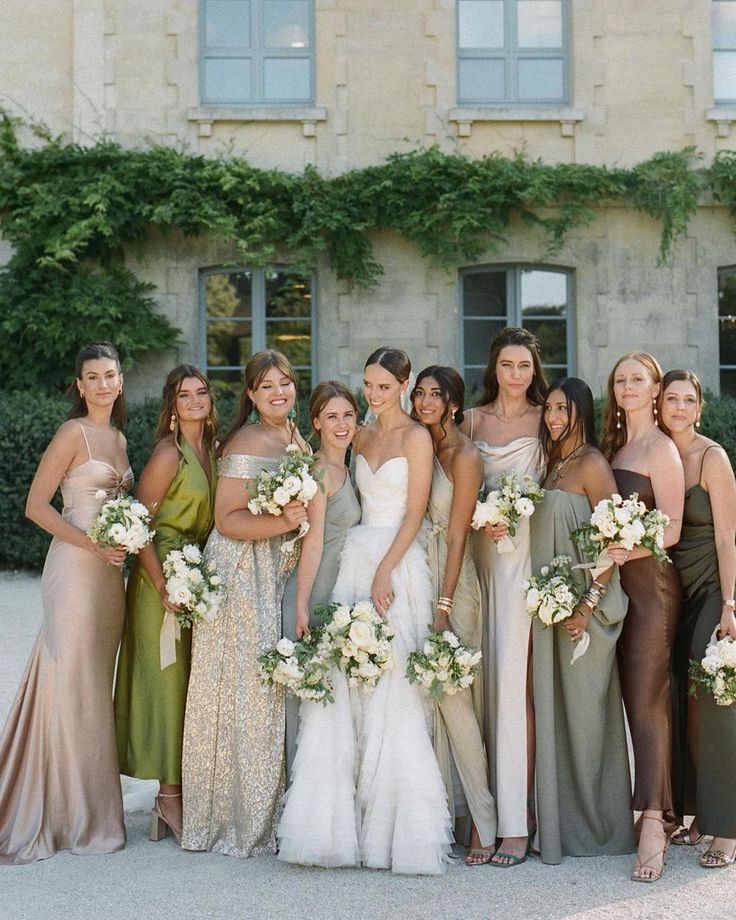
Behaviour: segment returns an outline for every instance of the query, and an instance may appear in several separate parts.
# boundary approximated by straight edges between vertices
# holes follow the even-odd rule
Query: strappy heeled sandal
[[[665,869],[666,859],[670,844],[670,839],[667,837],[664,847],[643,861],[637,856],[634,869],[631,876],[632,881],[647,883],[652,883],[660,879]],[[643,815],[641,820],[653,820],[659,822],[664,829],[666,822],[661,818],[655,816]],[[639,874],[644,869],[648,870],[654,873],[650,876],[643,876]],[[652,862],[661,856],[661,862],[660,866],[652,865]]]
[[[695,846],[703,839],[704,835],[701,832],[694,836],[690,828],[681,828],[671,835],[670,841],[673,845],[680,846],[686,846],[690,847]]]
[[[469,867],[475,867],[484,866],[490,864],[492,858],[495,852],[496,851],[492,848],[475,847],[477,848],[470,848],[465,857],[465,865]],[[478,861],[469,862],[469,860],[474,858]]]
[[[715,868],[725,868],[736,862],[736,843],[730,855],[723,850],[712,846],[707,852],[700,857],[700,865],[704,868],[708,869]]]
[[[181,831],[173,827],[169,821],[164,815],[160,806],[159,799],[164,798],[181,798],[181,793],[159,793],[156,797],[151,815],[151,820],[149,834],[149,839],[155,842],[159,841],[165,837],[168,829],[170,830],[178,845],[181,845]]]

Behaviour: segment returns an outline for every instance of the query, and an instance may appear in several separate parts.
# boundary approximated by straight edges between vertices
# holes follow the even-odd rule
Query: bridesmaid
[[[573,616],[556,627],[545,627],[537,618],[533,622],[533,678],[536,724],[536,782],[540,848],[543,863],[558,864],[564,855],[585,856],[632,853],[635,848],[631,807],[631,783],[616,651],[627,603],[620,586],[618,571],[614,565],[592,581],[590,574],[578,569],[573,572],[581,599]],[[586,562],[569,533],[590,519],[592,507],[617,491],[612,471],[596,446],[593,396],[588,386],[576,377],[554,381],[546,395],[540,438],[547,463],[544,500],[531,519],[532,572],[536,573],[558,555],[570,556],[574,565]],[[574,644],[585,630],[590,639],[587,651],[571,665]]]
[[[683,585],[683,612],[676,640],[673,674],[675,688],[674,759],[675,811],[679,814],[697,814],[690,827],[672,836],[672,843],[694,845],[705,835],[714,836],[710,848],[699,860],[705,868],[722,868],[736,861],[736,800],[733,793],[733,778],[736,773],[736,706],[718,706],[711,695],[701,689],[696,700],[688,696],[688,659],[702,660],[714,629],[736,639],[734,588],[736,580],[736,484],[729,459],[721,446],[697,432],[704,403],[700,381],[691,371],[673,370],[664,375],[662,417],[684,464],[686,492],[681,539],[670,551]]]
[[[435,602],[434,628],[440,631],[452,630],[466,647],[479,648],[482,641],[479,586],[467,539],[470,523],[483,477],[483,466],[478,449],[456,426],[463,421],[464,384],[459,374],[451,367],[431,366],[419,372],[412,394],[413,417],[429,428],[434,448],[433,474],[428,510],[430,524],[428,552]],[[482,719],[482,677],[478,675],[471,689],[452,695],[446,695],[435,706],[434,747],[447,789],[451,813],[456,819],[469,811],[471,818],[469,849],[465,860],[468,867],[489,864],[495,848],[496,828],[495,804],[489,790],[487,760],[480,730]]]
[[[491,787],[498,808],[498,836],[503,839],[491,863],[502,868],[518,865],[526,859],[530,827],[533,820],[529,805],[534,779],[534,712],[527,678],[531,624],[520,585],[531,573],[528,520],[523,518],[517,528],[514,553],[498,554],[495,543],[507,532],[502,524],[472,535],[471,544],[480,582],[484,625],[483,650],[485,665],[484,733],[490,767]],[[467,414],[460,429],[476,443],[483,459],[485,487],[491,487],[505,471],[541,479],[542,459],[537,436],[546,386],[536,338],[527,330],[509,327],[501,331],[492,342],[484,380],[484,391],[478,406]]]
[[[178,842],[181,837],[181,753],[185,706],[191,654],[191,633],[185,628],[173,651],[177,660],[162,669],[160,636],[166,615],[172,619],[177,609],[167,598],[162,563],[168,552],[186,542],[202,546],[212,526],[216,478],[213,442],[218,427],[213,394],[206,378],[196,367],[184,363],[171,370],[165,383],[153,452],[141,476],[137,497],[156,514],[153,524],[156,531],[154,542],[142,550],[128,581],[126,622],[118,662],[114,704],[120,772],[142,779],[159,779],[160,789],[152,815],[150,839],[161,840],[169,826]]]
[[[317,385],[310,398],[309,412],[313,428],[320,440],[320,446],[315,455],[316,469],[323,471],[324,492],[319,491],[308,507],[307,516],[310,528],[303,542],[299,565],[291,574],[287,582],[282,603],[283,635],[293,639],[301,638],[314,623],[309,614],[315,607],[328,604],[338,572],[340,555],[348,529],[360,523],[361,509],[345,464],[346,452],[355,434],[359,409],[354,394],[346,385],[338,381],[326,381]],[[286,768],[288,781],[294,756],[299,720],[299,701],[288,696],[286,706]]]
[[[0,863],[30,863],[67,849],[76,854],[104,854],[122,849],[125,843],[122,796],[116,755],[112,705],[113,672],[124,618],[123,549],[101,548],[85,534],[105,499],[129,489],[133,480],[122,432],[126,417],[121,368],[116,348],[108,343],[91,343],[78,353],[75,380],[68,392],[72,405],[68,420],[57,431],[41,459],[27,498],[26,516],[53,536],[42,575],[43,619],[41,629],[0,740]],[[65,507],[60,515],[50,502],[60,487]]]
[[[670,666],[675,636],[680,615],[681,591],[678,574],[672,565],[655,561],[647,549],[638,547],[629,552],[614,550],[615,561],[620,564],[621,584],[630,601],[618,649],[624,703],[631,732],[635,766],[633,809],[642,812],[638,853],[632,881],[653,882],[662,877],[668,844],[663,814],[673,815],[671,764],[672,727]],[[673,546],[679,539],[683,512],[684,480],[682,463],[673,442],[658,428],[662,378],[661,367],[652,355],[638,352],[625,355],[616,362],[608,380],[602,451],[612,466],[619,493],[625,498],[635,491],[648,508],[657,507],[670,517],[664,536],[664,547]]]
[[[214,528],[206,546],[205,558],[215,564],[227,590],[218,616],[214,622],[194,624],[192,643],[192,660],[184,730],[182,777],[184,808],[182,846],[190,850],[208,850],[241,857],[275,848],[275,832],[284,779],[284,695],[281,689],[261,686],[257,658],[281,638],[281,603],[285,583],[298,558],[298,551],[280,552],[285,536],[307,519],[306,509],[298,502],[288,503],[282,516],[254,515],[248,510],[248,483],[263,470],[274,471],[289,444],[307,449],[292,420],[296,399],[296,379],[290,363],[282,353],[270,350],[254,354],[245,367],[245,383],[238,415],[220,450]]]

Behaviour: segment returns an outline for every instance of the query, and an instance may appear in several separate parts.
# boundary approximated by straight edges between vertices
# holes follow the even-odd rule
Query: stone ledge
[[[730,135],[732,122],[736,121],[736,106],[730,105],[722,105],[706,110],[706,117],[707,121],[712,122],[716,125],[716,133],[718,137],[727,137]]]
[[[476,106],[458,106],[449,111],[449,121],[458,123],[458,135],[462,137],[471,136],[473,122],[559,122],[562,136],[573,136],[575,124],[584,120],[584,115],[582,111],[568,107],[550,106],[502,106],[478,105]]]
[[[187,120],[199,124],[199,137],[209,137],[212,133],[212,125],[217,122],[245,123],[256,122],[302,122],[304,137],[314,136],[317,123],[327,121],[327,108],[317,106],[281,105],[206,105],[187,109]]]

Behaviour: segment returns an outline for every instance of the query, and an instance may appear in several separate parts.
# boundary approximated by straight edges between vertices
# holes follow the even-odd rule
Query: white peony
[[[345,606],[340,606],[334,611],[333,618],[333,623],[336,628],[341,629],[349,624],[351,619],[350,608]]]
[[[530,517],[534,512],[534,503],[527,497],[518,498],[514,504],[515,509],[520,516],[525,517]]]
[[[276,649],[278,653],[286,658],[291,657],[294,651],[294,643],[286,637],[282,637],[276,645]]]
[[[448,644],[453,648],[457,648],[461,645],[458,638],[453,631],[446,630],[442,634],[443,637]]]
[[[197,565],[201,563],[202,557],[199,547],[193,544],[188,544],[183,547],[182,552],[183,557],[190,563]]]
[[[284,487],[280,486],[273,492],[273,499],[276,504],[283,507],[291,501],[291,495]]]
[[[126,527],[119,523],[115,523],[110,526],[108,532],[110,539],[119,544],[123,542],[127,535]]]
[[[301,490],[301,495],[304,501],[310,501],[316,494],[319,487],[317,481],[310,476],[303,477],[304,478]]]
[[[369,651],[375,648],[376,644],[376,638],[374,629],[370,625],[356,619],[351,625],[348,635],[351,642],[359,649],[364,649]]]

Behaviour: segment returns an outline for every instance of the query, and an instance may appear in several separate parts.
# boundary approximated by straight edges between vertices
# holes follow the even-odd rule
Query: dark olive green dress
[[[620,682],[616,657],[617,642],[621,633],[627,606],[616,569],[589,624],[590,645],[584,655],[571,665],[571,658],[575,647],[563,626],[546,627],[536,618],[532,624],[534,701],[536,717],[536,789],[539,842],[543,863],[557,864],[566,856],[588,856],[632,853],[635,849],[631,805],[631,786]],[[575,565],[584,562],[569,533],[590,519],[591,509],[587,496],[558,490],[546,490],[544,500],[530,520],[532,574],[536,574],[557,555],[568,555]],[[579,593],[584,593],[592,578],[583,569],[573,571]]]
[[[191,658],[191,631],[183,628],[180,642],[176,643],[176,662],[162,671],[160,667],[160,633],[164,612],[159,594],[141,565],[135,562],[127,587],[126,617],[118,664],[114,701],[119,764],[121,773],[143,779],[159,779],[162,784],[180,785],[183,725]],[[210,456],[211,483],[188,443],[183,438],[180,445],[183,456],[153,523],[156,531],[154,543],[159,559],[163,560],[168,552],[183,541],[203,546],[212,526],[216,480],[216,464],[213,452]]]
[[[709,692],[701,689],[697,698],[698,723],[697,760],[693,768],[687,744],[687,699],[689,658],[701,660],[713,632],[720,622],[722,600],[710,497],[700,485],[696,484],[686,491],[681,540],[670,552],[680,574],[683,590],[683,609],[673,657],[673,676],[675,704],[673,773],[676,812],[680,817],[684,814],[696,814],[699,832],[736,840],[736,797],[733,786],[736,769],[736,705],[718,706]]]

